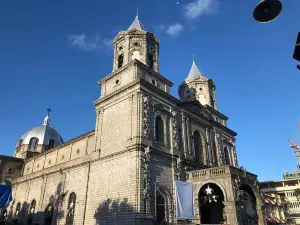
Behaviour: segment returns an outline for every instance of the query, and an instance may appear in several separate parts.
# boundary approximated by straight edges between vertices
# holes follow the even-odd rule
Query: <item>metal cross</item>
[[[47,111],[48,111],[47,115],[49,116],[50,111],[51,113],[51,108],[48,108]]]

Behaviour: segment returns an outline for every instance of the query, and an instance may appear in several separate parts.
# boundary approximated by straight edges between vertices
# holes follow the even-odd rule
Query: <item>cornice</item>
[[[83,139],[89,136],[95,135],[94,134],[95,130],[92,130],[92,131],[85,133],[66,142],[50,150],[48,150],[36,155],[36,156],[30,158],[24,161],[27,162],[28,162],[34,159],[42,156],[55,151],[60,149],[66,146]]]

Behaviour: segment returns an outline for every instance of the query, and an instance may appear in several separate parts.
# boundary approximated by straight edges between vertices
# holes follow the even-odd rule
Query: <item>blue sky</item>
[[[0,1],[0,28],[1,32],[0,51],[1,96],[0,119],[0,132],[1,154],[12,155],[16,144],[21,135],[33,127],[42,124],[47,108],[52,107],[52,124],[61,134],[66,141],[95,128],[95,113],[93,103],[101,94],[97,82],[112,71],[112,53],[111,42],[118,31],[127,29],[134,19],[138,5],[140,18],[147,30],[155,32],[160,41],[160,73],[175,83],[171,93],[177,97],[177,88],[187,75],[192,63],[192,55],[195,54],[195,60],[202,73],[207,77],[214,79],[217,86],[217,101],[220,111],[229,117],[228,126],[237,132],[237,148],[240,165],[245,167],[248,171],[258,174],[260,180],[282,179],[282,170],[293,171],[297,165],[294,153],[288,146],[287,138],[295,139],[297,122],[300,117],[299,93],[300,73],[296,68],[297,63],[292,57],[299,27],[300,16],[299,12],[300,1],[283,1],[283,11],[278,19],[268,24],[258,24],[252,17],[252,12],[258,1],[214,0],[205,0],[99,1],[93,0],[85,1],[73,0],[57,1],[19,0],[15,1]]]

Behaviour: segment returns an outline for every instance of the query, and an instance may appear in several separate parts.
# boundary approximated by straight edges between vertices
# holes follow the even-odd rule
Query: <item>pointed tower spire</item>
[[[139,19],[138,12],[138,7],[137,9],[137,13],[135,19],[131,25],[128,29],[128,31],[134,29],[142,30],[146,31],[143,25]]]
[[[45,117],[43,125],[47,125],[45,126],[50,125],[50,114],[51,110],[49,107],[47,110],[48,112],[46,117]]]
[[[187,79],[193,79],[203,76],[201,77],[205,77],[203,75],[199,70],[196,64],[194,58],[194,54],[193,57],[193,61],[192,66],[191,68],[188,76]]]

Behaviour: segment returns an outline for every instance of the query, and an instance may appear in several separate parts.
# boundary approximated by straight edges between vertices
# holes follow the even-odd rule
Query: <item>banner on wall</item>
[[[7,207],[12,200],[12,187],[9,185],[0,185],[0,207]]]
[[[176,216],[177,220],[191,220],[195,219],[194,197],[193,184],[181,181],[175,181],[176,195]]]

